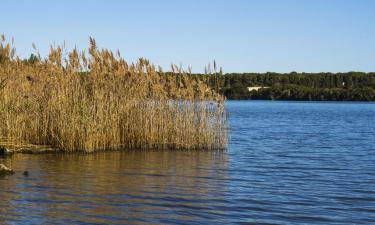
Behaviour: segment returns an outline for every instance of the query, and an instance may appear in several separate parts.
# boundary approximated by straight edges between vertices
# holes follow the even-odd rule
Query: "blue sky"
[[[192,66],[195,72],[202,72],[205,65],[215,59],[219,65],[223,66],[224,72],[264,72],[268,71],[281,72],[299,71],[312,72],[328,71],[333,72],[356,71],[375,71],[375,1],[369,0],[213,0],[157,0],[142,1],[108,0],[104,1],[84,0],[56,0],[52,1],[32,0],[1,0],[0,31],[8,37],[14,36],[18,54],[22,57],[28,57],[33,50],[31,42],[35,42],[42,55],[48,53],[49,44],[66,42],[68,48],[77,47],[84,50],[88,45],[88,36],[96,38],[98,45],[113,50],[119,49],[126,60],[133,61],[139,57],[146,57],[156,64],[169,68],[170,63],[182,64],[186,66]]]

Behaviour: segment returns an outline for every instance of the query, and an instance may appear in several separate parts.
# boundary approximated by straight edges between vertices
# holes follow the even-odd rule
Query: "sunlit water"
[[[212,223],[300,224],[304,223],[319,224],[364,224],[375,223],[375,104],[357,103],[317,103],[250,101],[233,101],[228,103],[232,131],[228,151],[179,152],[169,151],[131,151],[100,153],[88,155],[17,155],[7,158],[0,158],[0,163],[4,163],[17,171],[16,175],[0,178],[0,223],[67,224],[91,223],[98,224],[145,223],[169,224]],[[28,170],[30,174],[26,177],[22,175],[23,170]]]

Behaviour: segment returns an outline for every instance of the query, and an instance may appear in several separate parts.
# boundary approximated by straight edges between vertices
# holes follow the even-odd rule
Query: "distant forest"
[[[352,72],[344,73],[299,73],[293,72],[288,74],[272,73],[241,73],[243,74],[233,73],[221,75],[215,74],[210,76],[209,81],[212,87],[217,89],[229,99],[242,99],[271,100],[290,100],[313,101],[375,101],[375,73]],[[249,91],[247,87],[265,87],[258,90]]]

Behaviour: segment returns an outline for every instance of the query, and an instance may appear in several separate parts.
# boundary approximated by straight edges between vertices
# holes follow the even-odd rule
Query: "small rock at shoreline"
[[[4,146],[0,146],[0,155],[6,155],[11,153],[11,151],[5,147]]]
[[[11,175],[15,173],[13,170],[9,168],[2,164],[0,164],[0,176],[3,175]]]

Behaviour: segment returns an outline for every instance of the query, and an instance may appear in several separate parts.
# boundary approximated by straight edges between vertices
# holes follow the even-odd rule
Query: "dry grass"
[[[125,148],[130,149],[221,149],[226,147],[227,139],[227,115],[225,111],[224,97],[209,88],[205,82],[174,66],[172,68],[176,75],[167,75],[144,58],[133,64],[128,64],[120,55],[105,49],[98,49],[94,39],[90,38],[90,47],[87,54],[76,49],[66,53],[62,46],[51,47],[48,58],[29,62],[16,57],[15,48],[2,37],[0,45],[0,138],[9,138],[32,144],[48,146],[68,151],[88,151]]]

